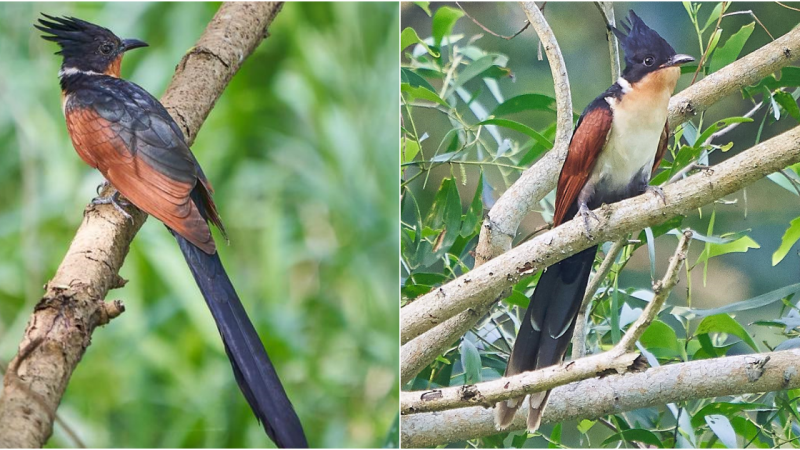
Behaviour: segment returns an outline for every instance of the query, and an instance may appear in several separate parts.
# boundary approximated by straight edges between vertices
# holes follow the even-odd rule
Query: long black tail
[[[551,266],[543,273],[535,289],[520,328],[505,374],[507,376],[559,364],[562,360],[572,336],[575,323],[582,301],[595,256],[597,247],[592,247]],[[495,423],[501,429],[508,428],[523,399],[511,399],[497,403],[495,410]],[[527,426],[530,431],[537,430],[549,395],[548,391],[531,395]]]
[[[233,287],[221,263],[218,253],[211,255],[207,254],[177,234],[173,233],[214,318],[222,338],[238,384],[253,411],[271,439],[281,448],[304,448],[308,446],[301,424],[260,339]]]

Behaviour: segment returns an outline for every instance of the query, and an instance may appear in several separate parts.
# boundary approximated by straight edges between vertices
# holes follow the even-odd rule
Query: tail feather
[[[519,332],[506,369],[505,377],[558,364],[562,361],[571,337],[577,315],[583,298],[597,247],[592,247],[551,266],[542,274],[521,324]],[[530,432],[538,429],[549,395],[548,391],[531,395],[527,426]],[[514,413],[523,401],[517,398],[516,408],[512,410],[501,402],[496,405],[495,422],[498,427],[505,428],[512,422]]]
[[[537,431],[540,426],[542,417],[551,391],[534,393],[530,395],[529,404],[529,408],[526,427],[528,432],[531,433]]]
[[[271,439],[281,448],[304,448],[308,446],[301,424],[259,337],[236,293],[222,265],[217,253],[209,255],[179,235],[173,233],[215,320],[231,363],[236,380],[251,408]]]
[[[500,430],[505,430],[511,425],[518,410],[522,404],[522,399],[516,398],[514,399],[510,399],[503,401],[497,403],[495,407],[495,420],[496,428]]]

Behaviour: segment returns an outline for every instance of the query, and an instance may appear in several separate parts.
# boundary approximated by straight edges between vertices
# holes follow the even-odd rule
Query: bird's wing
[[[663,130],[660,138],[651,173],[651,177],[655,174],[656,170],[659,166],[666,152],[668,145],[670,130],[668,121],[667,121]]]
[[[555,208],[553,220],[554,227],[564,223],[567,212],[575,201],[579,193],[586,183],[596,161],[607,140],[612,124],[612,111],[608,105],[601,104],[587,112],[582,116],[573,135],[566,158],[557,185]]]
[[[200,178],[198,165],[185,142],[179,128],[158,102],[138,86],[128,83],[118,85],[108,77],[105,83],[94,83],[95,87],[80,90],[69,97],[65,106],[67,125],[76,150],[86,162],[99,170],[111,184],[136,206],[165,223],[170,228],[208,253],[215,253],[215,245],[207,223],[190,196]]]

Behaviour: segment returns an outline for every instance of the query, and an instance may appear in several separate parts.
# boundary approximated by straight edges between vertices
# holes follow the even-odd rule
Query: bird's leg
[[[581,202],[577,215],[583,218],[586,234],[587,237],[590,238],[592,237],[590,232],[589,219],[590,217],[599,223],[600,221],[599,217],[591,210],[590,210],[585,202]]]
[[[648,185],[645,191],[648,192],[652,193],[661,199],[662,203],[666,206],[666,200],[665,195],[663,190],[660,186],[656,186]]]
[[[129,202],[120,198],[120,193],[114,188],[114,192],[110,195],[103,197],[99,196],[93,199],[91,203],[94,205],[111,204],[125,218],[133,223],[133,217],[123,209],[123,206],[130,206]],[[98,187],[99,190],[104,189],[108,184],[107,180],[101,187]]]

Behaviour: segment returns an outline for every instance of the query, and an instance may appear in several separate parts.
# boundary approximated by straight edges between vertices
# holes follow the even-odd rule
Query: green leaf
[[[522,293],[518,291],[514,290],[509,296],[504,299],[505,302],[511,305],[518,306],[522,308],[528,308],[530,301],[530,299]]]
[[[518,434],[513,436],[512,441],[512,447],[517,448],[522,448],[527,440],[528,436],[527,433],[521,433],[523,434]],[[500,448],[500,446],[497,447]]]
[[[437,238],[436,237],[432,259],[436,259],[449,249],[453,244],[458,236],[460,231],[461,219],[461,202],[455,180],[451,178],[447,178],[442,181],[441,186],[435,198],[425,222],[426,226],[434,230],[440,230],[443,235]]]
[[[800,216],[791,221],[789,226],[782,237],[781,244],[777,250],[773,253],[772,260],[772,265],[774,266],[781,262],[789,252],[791,248],[800,238]]]
[[[470,63],[464,70],[457,74],[455,80],[448,89],[449,93],[455,91],[456,89],[472,79],[478,76],[488,69],[493,66],[494,56],[485,56]]]
[[[432,20],[432,34],[435,46],[440,48],[443,37],[450,34],[457,20],[465,14],[462,10],[446,6],[441,6],[435,13]]]
[[[710,26],[716,22],[719,17],[723,12],[722,9],[723,3],[727,4],[726,5],[726,9],[730,2],[724,2],[719,2],[710,15],[707,20],[705,24],[701,29],[701,33],[705,32],[708,28]]]
[[[672,350],[676,354],[681,354],[681,348],[675,330],[661,320],[654,320],[644,333],[640,339],[641,344],[649,350],[660,348]]]
[[[483,213],[482,192],[483,194],[483,172],[481,172],[476,188],[476,190],[469,208],[465,216],[461,229],[461,237],[469,237],[477,232],[476,228],[482,219]]]
[[[797,121],[800,122],[800,108],[792,95],[786,92],[779,90],[773,91],[773,99],[788,113]]]
[[[765,88],[770,91],[773,91],[782,87],[796,87],[800,86],[800,68],[796,67],[785,67],[780,70],[781,75],[779,80],[773,75],[769,75],[764,78],[757,84],[751,87],[745,88],[746,95],[751,97],[756,94],[762,92]]]
[[[418,142],[412,139],[404,139],[405,146],[402,153],[402,162],[407,163],[413,161],[414,157],[419,153],[420,147]]]
[[[499,119],[496,118],[492,119],[487,119],[477,124],[480,125],[495,125],[514,130],[527,135],[539,143],[546,147],[547,150],[552,149],[553,143],[546,138],[541,134],[529,127],[518,122],[506,119]]]
[[[430,3],[429,1],[414,1],[413,3],[420,7],[429,17],[431,16]]]
[[[418,35],[416,31],[412,27],[407,27],[402,31],[401,36],[401,42],[400,51],[402,52],[404,49],[413,44],[421,44],[426,50],[429,54],[436,58],[440,57],[440,54],[431,49]]]
[[[744,236],[734,241],[723,244],[707,243],[706,247],[699,257],[696,264],[707,261],[711,258],[730,253],[743,253],[752,248],[760,249],[760,245],[755,242],[750,236]]]
[[[722,402],[715,402],[705,406],[692,416],[691,423],[694,428],[700,427],[701,425],[705,423],[705,416],[716,414],[720,414],[729,417],[733,416],[742,411],[747,411],[770,410],[768,406],[763,404],[746,402],[742,403]]]
[[[510,68],[494,64],[486,70],[482,72],[479,76],[481,79],[486,78],[500,79],[507,78],[513,78],[513,74]]]
[[[401,68],[401,83],[406,83],[412,87],[423,87],[432,92],[436,91],[430,83],[421,76],[413,71],[407,68]]]
[[[689,311],[699,317],[703,317],[726,313],[748,310],[759,308],[780,300],[790,295],[800,292],[800,283],[789,285],[747,300],[742,301],[716,308],[710,309],[692,309]]]
[[[412,98],[416,98],[425,100],[437,103],[449,109],[450,105],[439,97],[437,94],[429,90],[424,87],[414,87],[407,83],[401,83],[401,91],[409,94]]]
[[[714,433],[725,446],[729,448],[738,448],[736,434],[728,418],[722,415],[707,415],[704,419]]]
[[[739,337],[741,339],[751,347],[754,351],[759,352],[758,347],[746,330],[737,321],[727,314],[717,314],[717,315],[706,317],[700,323],[695,331],[695,335],[699,335],[711,333],[725,333]]]
[[[659,438],[651,431],[643,429],[628,429],[615,434],[606,439],[601,445],[601,448],[618,441],[633,442],[638,442],[659,448],[663,448],[663,445]]]
[[[562,423],[558,423],[553,429],[550,436],[550,442],[547,448],[559,448],[559,444],[561,443],[561,439],[562,433],[563,428]]]
[[[584,419],[580,421],[580,422],[577,426],[578,431],[582,434],[586,434],[597,422],[593,420]]]
[[[694,146],[696,148],[698,148],[704,144],[705,142],[711,135],[733,123],[740,123],[753,122],[753,118],[741,117],[731,117],[729,118],[723,119],[716,122],[707,128],[703,132],[696,140]]]
[[[745,44],[754,30],[755,26],[755,21],[743,26],[727,40],[723,46],[719,48],[713,53],[710,64],[710,68],[712,73],[729,64],[736,60]]]
[[[543,111],[552,112],[556,111],[556,103],[554,98],[540,94],[523,94],[509,99],[497,106],[491,113],[492,116],[503,116],[524,111]]]
[[[721,37],[722,33],[723,30],[721,28],[716,30],[710,39],[710,43],[708,46],[708,53],[709,55],[713,55],[713,53],[717,46]],[[706,61],[706,65],[708,62],[710,61]],[[705,72],[703,73],[707,73],[709,72]]]
[[[466,384],[474,384],[481,381],[481,369],[482,367],[480,354],[474,344],[464,337],[461,343],[460,349],[462,366],[464,367],[465,372]]]

